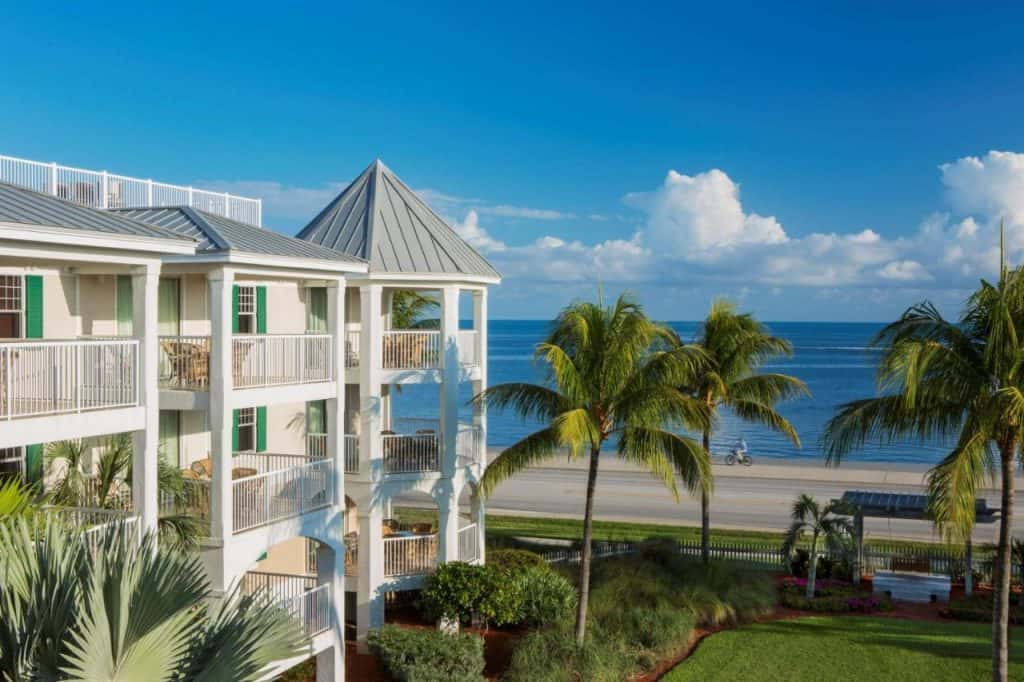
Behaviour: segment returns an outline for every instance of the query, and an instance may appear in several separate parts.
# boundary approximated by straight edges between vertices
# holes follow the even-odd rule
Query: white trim
[[[185,257],[175,256],[165,257],[164,262],[173,264],[188,263],[214,263],[221,264],[225,263],[287,268],[302,268],[318,272],[345,273],[360,274],[368,272],[368,264],[310,258],[279,256],[264,254],[240,253],[229,250],[225,252],[209,253],[198,253],[193,256]],[[297,278],[309,277],[308,273],[292,275]]]
[[[491,277],[460,274],[408,273],[384,273],[370,272],[366,278],[358,278],[359,284],[400,282],[405,286],[416,286],[415,282],[423,282],[423,287],[427,287],[431,284],[442,283],[456,284],[463,283],[470,285],[496,285],[501,283],[501,277]]]
[[[191,254],[195,252],[195,243],[190,240],[141,236],[116,233],[95,232],[91,230],[0,221],[0,227],[4,228],[2,238],[8,240],[25,241],[66,245],[70,243],[80,246],[109,249],[152,252],[170,254]]]

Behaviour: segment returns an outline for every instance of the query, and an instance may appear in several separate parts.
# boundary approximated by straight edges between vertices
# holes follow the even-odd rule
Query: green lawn
[[[663,678],[668,682],[683,682],[689,680],[820,680],[860,682],[864,680],[909,680],[948,681],[985,680],[990,676],[990,625],[953,622],[941,623],[888,618],[848,617],[815,617],[753,625],[712,635],[701,643],[694,655]],[[1024,630],[1016,629],[1012,631],[1010,679],[1024,679]]]

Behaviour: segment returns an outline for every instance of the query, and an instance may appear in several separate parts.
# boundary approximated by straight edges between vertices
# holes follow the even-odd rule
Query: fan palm
[[[793,425],[775,410],[775,406],[779,401],[810,395],[806,385],[797,378],[783,374],[757,373],[758,366],[775,356],[792,354],[789,341],[771,335],[764,326],[751,315],[738,313],[733,303],[720,299],[713,302],[710,312],[703,322],[695,343],[702,348],[711,360],[686,390],[703,402],[714,417],[720,407],[726,407],[741,420],[770,428],[783,434],[799,448],[800,439]],[[706,563],[709,559],[710,531],[709,504],[709,490],[701,493],[701,556]],[[710,457],[713,421],[702,431],[702,445]]]
[[[807,599],[813,598],[815,591],[816,572],[818,560],[819,539],[826,545],[839,546],[842,540],[852,534],[852,525],[847,517],[839,515],[849,511],[835,500],[821,507],[814,498],[802,493],[794,503],[791,515],[792,522],[784,536],[782,554],[787,557],[791,555],[800,539],[807,533],[811,534],[806,592]]]
[[[576,630],[577,643],[584,644],[591,558],[592,520],[600,454],[609,440],[616,440],[616,455],[648,470],[678,496],[674,472],[678,472],[689,491],[701,490],[709,483],[709,463],[706,451],[696,442],[678,434],[665,426],[706,427],[710,418],[704,405],[675,387],[688,383],[707,360],[700,348],[681,345],[671,330],[648,319],[638,304],[624,294],[610,307],[587,302],[570,305],[559,314],[547,339],[536,348],[535,357],[545,365],[548,374],[546,384],[510,383],[493,386],[474,399],[497,409],[512,408],[525,418],[541,419],[545,426],[501,452],[484,472],[480,489],[486,497],[503,480],[566,449],[573,460],[588,455],[589,463],[585,501]]]
[[[216,609],[208,604],[211,590],[198,560],[183,554],[158,550],[153,536],[146,536],[139,545],[130,534],[112,528],[101,537],[95,554],[90,552],[78,534],[57,524],[46,524],[36,535],[28,522],[20,520],[0,523],[0,645],[0,677],[9,680],[39,679],[58,680],[256,680],[271,662],[301,654],[307,641],[296,621],[262,595],[244,596],[232,592]]]
[[[976,490],[1000,472],[1002,504],[997,552],[993,620],[993,680],[1007,679],[1008,625],[1011,567],[1010,544],[1013,514],[1015,458],[1019,453],[1024,422],[1024,278],[1019,268],[1011,271],[1003,265],[996,285],[983,281],[977,291],[970,296],[959,322],[946,321],[928,301],[914,306],[880,332],[873,342],[885,349],[878,373],[879,396],[843,404],[827,425],[823,439],[828,463],[838,464],[844,455],[870,441],[892,442],[905,438],[927,439],[956,438],[951,451],[927,474],[931,515],[943,534],[959,540],[968,539],[975,520]]]

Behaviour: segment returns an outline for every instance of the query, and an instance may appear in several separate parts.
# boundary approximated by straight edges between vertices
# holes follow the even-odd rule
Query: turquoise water
[[[730,415],[724,414],[711,448],[714,454],[724,454],[740,436],[746,439],[751,456],[762,458],[804,458],[822,460],[818,442],[824,425],[840,403],[875,395],[874,378],[880,351],[869,347],[869,341],[882,325],[866,323],[769,323],[772,332],[790,340],[794,348],[794,356],[777,360],[763,366],[764,371],[792,374],[807,383],[814,397],[782,404],[781,411],[796,427],[804,445],[799,450],[784,438],[768,430],[743,424]],[[545,321],[492,320],[489,327],[489,381],[491,385],[515,381],[539,381],[542,375],[532,358],[533,347],[544,337],[549,323]],[[935,444],[908,443],[888,446],[873,445],[851,455],[847,461],[875,461],[935,463],[945,452]],[[437,417],[437,387],[404,387],[395,404],[395,415]],[[492,410],[489,414],[489,446],[507,446],[531,432],[537,425],[525,423],[513,413],[500,414]],[[697,322],[670,323],[686,340],[692,339],[697,330]],[[470,399],[470,388],[464,385],[464,399]]]

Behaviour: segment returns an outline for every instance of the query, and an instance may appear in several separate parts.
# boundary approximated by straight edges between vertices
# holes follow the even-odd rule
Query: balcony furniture
[[[413,523],[411,529],[411,533],[415,535],[424,535],[429,534],[433,532],[433,525],[430,523]]]
[[[212,479],[212,459],[208,457],[194,462],[190,466],[191,471],[201,478]]]
[[[428,335],[423,333],[410,333],[406,334],[388,334],[384,336],[383,355],[385,367],[396,369],[411,369],[428,367],[430,364],[428,356]]]
[[[208,386],[209,372],[209,349],[204,344],[191,341],[187,341],[164,339],[160,343],[168,364],[166,383],[170,385],[185,388],[204,388]]]

